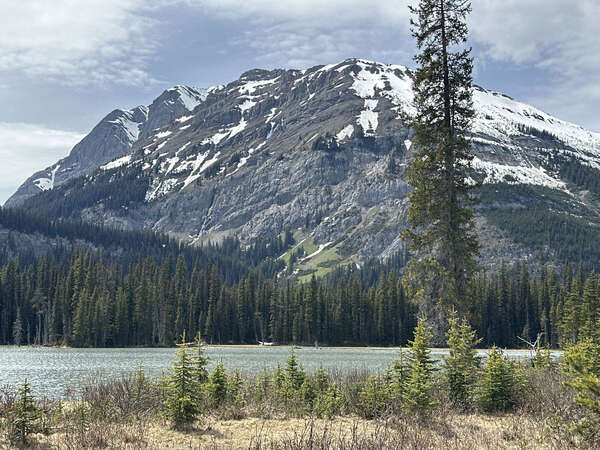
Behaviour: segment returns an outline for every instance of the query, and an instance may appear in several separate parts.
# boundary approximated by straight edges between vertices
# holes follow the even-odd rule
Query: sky
[[[109,112],[116,108],[126,109],[149,103],[165,89],[177,84],[205,87],[229,83],[251,68],[305,68],[356,57],[413,67],[414,43],[410,33],[409,5],[417,0],[13,0],[0,0],[0,185],[0,204],[4,202],[28,176],[60,159]],[[555,116],[600,133],[600,32],[600,0],[474,0],[469,22],[470,40],[475,60],[474,79],[477,84],[531,104]]]

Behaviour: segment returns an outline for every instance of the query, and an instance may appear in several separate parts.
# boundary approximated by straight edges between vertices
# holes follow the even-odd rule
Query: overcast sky
[[[32,173],[47,166],[67,154],[72,146],[112,109],[148,104],[166,88],[178,84],[206,87],[231,81],[250,68],[305,68],[356,57],[412,66],[413,42],[409,34],[408,0],[0,0],[0,185],[0,204]],[[558,117],[600,132],[600,0],[474,0],[470,24],[476,83],[534,105]]]

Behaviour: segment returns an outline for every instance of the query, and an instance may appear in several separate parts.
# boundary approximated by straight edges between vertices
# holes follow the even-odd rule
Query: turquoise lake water
[[[141,364],[147,375],[158,377],[169,368],[174,358],[174,348],[85,349],[22,347],[0,347],[0,386],[21,384],[26,377],[29,381],[35,394],[52,398],[66,397],[69,391],[76,393],[82,382],[95,379],[106,379],[118,377],[134,372]],[[381,349],[377,348],[322,348],[318,349],[307,347],[296,350],[299,361],[308,372],[312,372],[322,365],[326,370],[338,371],[365,370],[372,372],[383,372],[398,355],[398,348]],[[211,361],[211,367],[217,361],[222,361],[228,371],[238,369],[244,374],[251,375],[261,372],[265,367],[269,370],[275,369],[277,363],[284,364],[290,353],[290,347],[206,347],[206,353]],[[529,352],[510,350],[505,352],[512,358],[529,358]],[[441,358],[448,352],[440,349],[433,349],[431,354],[436,358]],[[481,350],[482,356],[487,351]]]

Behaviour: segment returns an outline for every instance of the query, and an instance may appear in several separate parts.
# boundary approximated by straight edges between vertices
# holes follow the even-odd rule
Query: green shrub
[[[296,357],[295,351],[292,348],[292,350],[286,364],[285,371],[285,382],[288,387],[296,391],[299,391],[306,378],[306,373],[299,364]]]
[[[312,388],[309,384],[304,384],[307,380],[306,372],[299,364],[294,350],[292,350],[283,370],[278,366],[274,374],[274,381],[277,392],[286,402],[296,403],[303,400],[303,396],[310,397]]]
[[[390,387],[391,393],[395,398],[402,398],[405,383],[408,378],[410,369],[408,364],[408,360],[406,356],[406,352],[401,349],[399,353],[399,356],[386,371],[385,376],[386,381]]]
[[[324,417],[329,419],[341,413],[343,408],[344,403],[342,394],[338,387],[334,382],[327,387],[326,391],[319,392],[316,396],[314,403],[314,412],[317,417],[322,418]]]
[[[244,381],[239,370],[235,370],[228,380],[227,395],[232,404],[237,407],[243,407],[245,401],[244,396]]]
[[[194,355],[194,377],[198,383],[203,384],[208,381],[208,375],[207,366],[210,359],[204,355],[204,343],[201,341],[200,334],[198,334],[195,340],[196,348]]]
[[[210,404],[213,407],[217,407],[223,403],[226,400],[228,391],[228,383],[227,376],[222,362],[217,362],[209,378],[208,384],[206,386]]]
[[[536,351],[535,356],[533,359],[533,365],[535,369],[542,370],[549,370],[552,366],[552,358],[550,352],[549,346],[542,347],[538,344],[536,347]]]
[[[364,386],[359,395],[359,411],[362,417],[369,419],[372,419],[381,416],[390,406],[392,395],[388,384],[382,376],[378,375],[375,375],[368,378]]]
[[[503,411],[508,409],[514,404],[513,397],[513,393],[517,380],[515,376],[515,367],[503,354],[501,350],[494,346],[490,351],[482,377],[477,385],[476,391],[477,401],[480,407],[485,411]]]

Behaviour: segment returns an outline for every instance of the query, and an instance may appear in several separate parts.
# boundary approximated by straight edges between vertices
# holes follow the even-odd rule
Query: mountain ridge
[[[406,227],[407,184],[403,174],[411,158],[412,135],[401,119],[412,111],[412,73],[404,66],[383,64],[360,59],[349,59],[338,63],[301,70],[250,70],[231,83],[203,91],[205,97],[190,111],[181,109],[166,118],[162,126],[144,128],[129,150],[89,171],[86,180],[76,188],[63,184],[45,192],[44,202],[64,202],[61,197],[82,197],[82,191],[93,186],[102,193],[69,211],[74,217],[126,228],[146,228],[169,233],[189,242],[208,242],[234,235],[247,245],[257,238],[293,231],[306,252],[292,270],[310,274],[343,263],[359,264],[370,257],[387,257],[405,248],[397,234]],[[597,224],[597,199],[593,198],[564,171],[565,164],[579,164],[573,171],[592,171],[591,178],[600,167],[600,135],[559,119],[500,93],[474,86],[474,105],[477,113],[472,131],[473,161],[473,182],[501,186],[503,196],[516,194],[520,185],[538,186],[533,194],[544,200],[563,192],[566,196],[559,204],[566,214],[579,214]],[[487,200],[478,213],[479,230],[504,243],[493,248],[485,241],[483,259],[530,257],[542,249],[526,247],[490,222],[489,206],[496,204],[494,211],[512,210],[517,215],[524,206],[517,200]],[[129,175],[145,193],[115,209],[109,208],[111,183],[122,183]],[[151,104],[168,104],[168,98],[158,98]],[[286,262],[294,257],[285,254]]]

